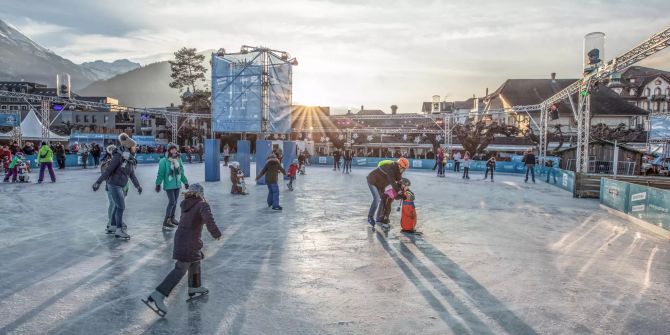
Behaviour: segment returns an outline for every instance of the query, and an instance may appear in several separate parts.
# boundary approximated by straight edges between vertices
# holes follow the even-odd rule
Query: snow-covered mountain
[[[68,73],[71,77],[71,83],[74,90],[82,89],[95,81],[108,78],[138,68],[139,64],[133,63],[127,60],[123,60],[107,63],[99,61],[78,65],[60,56],[36,43],[22,33],[15,27],[10,24],[0,20],[0,81],[25,81],[42,83],[55,88],[56,73]]]
[[[139,63],[132,62],[126,59],[123,59],[112,62],[106,62],[101,60],[97,60],[93,62],[86,62],[81,64],[81,66],[90,70],[98,76],[98,80],[105,80],[113,77],[117,75],[129,72],[138,68],[141,66]]]

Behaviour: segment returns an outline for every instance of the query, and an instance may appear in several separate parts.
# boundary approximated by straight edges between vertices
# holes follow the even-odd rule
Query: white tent
[[[33,110],[31,110],[20,124],[21,131],[23,140],[42,140],[42,124]],[[50,131],[50,141],[68,141],[68,137],[58,135]],[[0,139],[11,139],[11,133],[6,133],[4,134],[0,134]]]

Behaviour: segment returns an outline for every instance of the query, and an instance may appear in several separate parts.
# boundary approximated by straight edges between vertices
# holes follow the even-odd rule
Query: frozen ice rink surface
[[[468,334],[669,334],[670,323],[670,255],[667,242],[600,209],[597,200],[573,199],[570,193],[543,183],[525,185],[521,176],[500,175],[495,183],[479,180],[483,175],[474,172],[469,182],[452,173],[439,180],[430,172],[412,171],[405,174],[413,181],[422,238],[400,234],[398,213],[394,209],[389,236],[369,230],[365,217],[371,198],[364,178],[370,169],[356,169],[348,176],[324,167],[311,167],[298,179],[294,193],[281,188],[282,212],[271,211],[265,206],[266,186],[250,186],[250,196],[231,196],[227,168],[222,169],[222,182],[205,183],[206,195],[225,237],[216,242],[204,231],[203,283],[211,292],[209,296],[187,304],[185,278],[166,301],[170,312],[162,320],[141,302],[175,265],[171,259],[173,233],[162,233],[161,227],[167,196],[153,192],[156,166],[139,166],[138,174],[145,191],[139,196],[131,186],[125,218],[132,240],[120,241],[105,235],[107,200],[104,190],[95,193],[90,189],[98,170],[70,170],[58,174],[58,184],[0,186],[0,334]],[[191,183],[204,180],[204,166],[196,163],[185,168]]]

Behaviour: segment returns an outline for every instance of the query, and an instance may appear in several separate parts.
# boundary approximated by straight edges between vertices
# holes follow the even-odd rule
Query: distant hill
[[[0,20],[0,81],[18,81],[22,80],[46,84],[51,87],[55,87],[56,73],[64,72],[70,74],[73,89],[83,88],[98,78],[95,73],[55,54],[51,51],[39,45],[23,34],[14,27]]]
[[[165,61],[153,63],[122,74],[118,75],[106,80],[97,81],[76,93],[85,96],[107,96],[119,99],[119,103],[123,105],[137,107],[158,107],[169,106],[171,102],[177,105],[180,103],[180,94],[178,90],[169,87],[170,77],[171,72],[169,63]],[[206,50],[199,53],[206,57],[203,63],[207,69],[206,78],[208,88],[211,80],[211,67],[209,60],[212,50]]]
[[[122,59],[111,62],[106,62],[101,60],[97,60],[93,62],[86,62],[81,64],[81,66],[90,70],[96,75],[98,80],[103,80],[108,79],[120,74],[126,73],[135,69],[139,68],[141,65],[138,63],[132,62],[126,59]]]
[[[171,102],[177,105],[180,101],[180,96],[178,90],[169,87],[168,84],[170,80],[170,67],[168,62],[158,62],[141,67],[126,73],[115,76],[107,80],[96,81],[87,87],[78,91],[78,94],[85,96],[107,96],[119,99],[119,103],[123,105],[137,107],[156,107],[169,106]]]

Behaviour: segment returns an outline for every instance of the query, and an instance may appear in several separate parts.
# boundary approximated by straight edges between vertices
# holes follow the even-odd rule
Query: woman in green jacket
[[[54,184],[56,181],[56,177],[53,168],[53,152],[49,145],[44,141],[43,141],[40,148],[38,152],[38,157],[37,159],[40,166],[40,170],[39,174],[38,183],[43,183],[45,169],[48,169],[51,180]]]
[[[163,229],[173,229],[180,223],[174,218],[181,186],[183,183],[187,190],[189,187],[188,181],[184,173],[183,165],[179,153],[175,144],[169,144],[167,149],[166,156],[159,161],[159,168],[156,181],[156,192],[160,192],[161,188],[161,184],[167,194],[169,202],[166,211],[166,216],[163,225]]]

